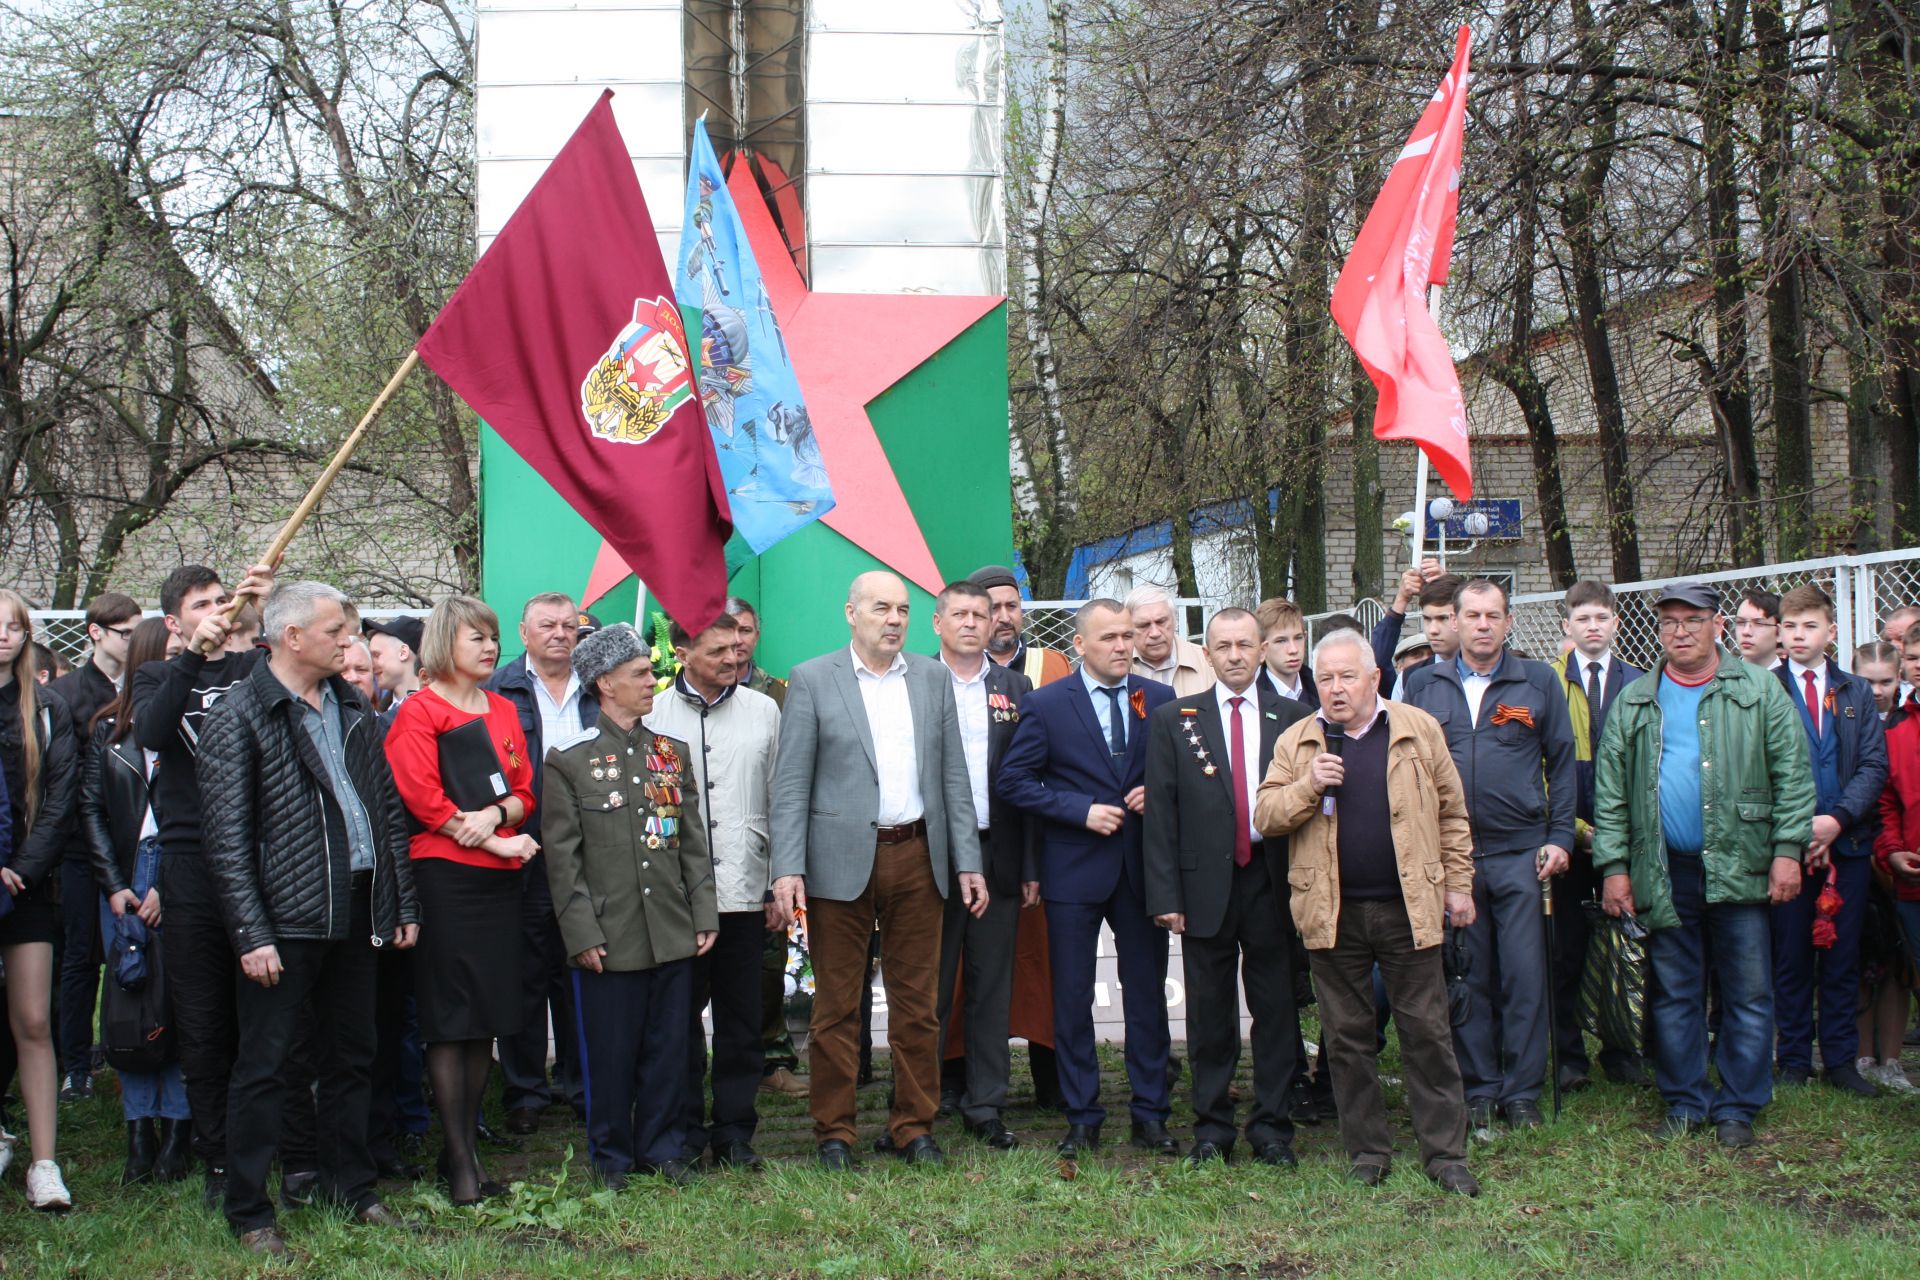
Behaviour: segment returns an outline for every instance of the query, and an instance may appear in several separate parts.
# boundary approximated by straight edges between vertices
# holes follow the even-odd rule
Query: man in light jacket
[[[1283,733],[1257,797],[1253,823],[1267,838],[1291,834],[1289,878],[1292,912],[1310,956],[1351,1179],[1371,1187],[1383,1181],[1391,1164],[1392,1141],[1379,1079],[1372,973],[1379,966],[1399,1031],[1406,1091],[1426,1173],[1451,1192],[1477,1196],[1479,1185],[1465,1165],[1467,1114],[1451,1032],[1447,986],[1441,954],[1444,924],[1469,927],[1474,919],[1472,842],[1461,780],[1438,722],[1417,707],[1380,700],[1378,666],[1368,642],[1356,632],[1331,633],[1316,647],[1313,662],[1322,710]],[[1328,726],[1339,725],[1346,736],[1343,755],[1328,751]]]
[[[690,744],[690,766],[706,824],[719,912],[718,938],[711,951],[694,959],[689,1029],[686,1158],[695,1162],[710,1146],[716,1163],[752,1168],[763,1163],[750,1144],[758,1124],[755,1103],[764,1061],[760,980],[765,933],[777,916],[770,904],[768,801],[779,729],[779,710],[771,697],[737,682],[739,623],[724,612],[704,631],[692,636],[674,622],[670,635],[681,668],[670,689],[660,695],[648,717],[649,728]],[[700,1012],[712,1002],[712,1105],[707,1107],[708,1050]]]

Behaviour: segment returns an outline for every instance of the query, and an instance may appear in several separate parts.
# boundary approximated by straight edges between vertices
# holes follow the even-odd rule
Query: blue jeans
[[[1736,1120],[1749,1122],[1771,1100],[1774,1029],[1769,904],[1706,903],[1704,868],[1700,856],[1668,853],[1674,907],[1681,924],[1651,932],[1649,941],[1651,1030],[1656,1081],[1670,1115],[1695,1120]],[[1712,970],[1718,986],[1722,1019],[1714,1060],[1721,1077],[1720,1089],[1709,1097],[1706,1013],[1709,940]]]
[[[191,1116],[180,1066],[176,1061],[156,1072],[119,1072],[124,1118],[129,1121],[148,1119],[188,1120]],[[149,837],[141,841],[137,847],[132,890],[142,900],[158,880],[160,851],[158,839]],[[103,896],[99,901],[101,937],[109,940],[113,938],[115,917]],[[152,946],[158,947],[158,930],[152,930]],[[108,963],[107,981],[112,982],[112,965]]]

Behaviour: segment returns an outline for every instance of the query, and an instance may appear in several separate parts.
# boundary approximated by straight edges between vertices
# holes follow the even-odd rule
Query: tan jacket
[[[1471,893],[1473,879],[1472,842],[1462,784],[1438,722],[1426,712],[1397,701],[1388,705],[1387,791],[1395,849],[1415,947],[1423,949],[1442,943],[1446,891]],[[1332,949],[1336,942],[1340,903],[1336,815],[1325,815],[1309,774],[1311,761],[1326,750],[1324,724],[1317,715],[1295,723],[1277,741],[1271,766],[1257,793],[1254,823],[1266,836],[1291,835],[1289,875],[1293,916],[1308,950]]]
[[[1173,664],[1170,668],[1159,670],[1152,669],[1136,650],[1131,669],[1132,674],[1171,686],[1179,697],[1185,698],[1208,690],[1218,681],[1206,652],[1201,646],[1183,637],[1176,637],[1172,654]]]

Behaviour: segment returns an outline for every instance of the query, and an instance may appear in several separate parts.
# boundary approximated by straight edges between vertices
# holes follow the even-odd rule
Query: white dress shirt
[[[1796,700],[1804,703],[1806,699],[1806,677],[1808,673],[1813,673],[1816,693],[1815,700],[1823,717],[1821,724],[1823,734],[1825,729],[1825,698],[1828,684],[1826,664],[1824,660],[1816,667],[1808,667],[1789,659],[1787,664]]]
[[[920,788],[914,725],[907,681],[908,666],[904,654],[897,654],[885,672],[870,671],[850,645],[853,669],[865,708],[874,749],[878,786],[878,825],[885,827],[905,825],[924,817],[924,803]]]
[[[542,751],[578,736],[582,728],[579,704],[581,685],[578,675],[570,671],[562,699],[556,704],[541,673],[529,663],[528,669],[541,726]],[[536,767],[540,767],[544,761],[535,761]]]
[[[1304,680],[1297,670],[1295,674],[1295,681],[1291,688],[1284,685],[1281,676],[1270,668],[1263,668],[1274,690],[1281,696],[1299,702],[1304,695]]]
[[[1589,665],[1597,662],[1600,668],[1599,675],[1598,705],[1603,705],[1612,670],[1616,660],[1610,650],[1591,658],[1574,649],[1570,657],[1578,683],[1592,706],[1596,703],[1594,692],[1590,688],[1593,675]]]
[[[956,701],[960,734],[969,773],[978,828],[985,831],[989,824],[988,765],[989,743],[989,716],[986,681],[988,661],[982,653],[979,668],[972,678],[963,677],[942,659],[949,672]]]
[[[1250,685],[1244,693],[1235,694],[1222,682],[1215,685],[1223,738],[1227,744],[1228,758],[1218,763],[1232,772],[1233,700],[1241,698],[1240,717],[1246,776],[1233,779],[1247,795],[1250,839],[1257,844],[1265,837],[1252,820],[1259,785],[1265,773],[1265,762],[1260,759],[1260,712],[1257,697],[1257,686]]]
[[[1119,700],[1122,717],[1122,745],[1131,746],[1133,726],[1126,724],[1127,713],[1130,708],[1130,695],[1126,692],[1128,687],[1125,679],[1114,685],[1103,685],[1083,664],[1079,673],[1088,692],[1102,737],[1111,751],[1112,731],[1110,716],[1114,701],[1103,690],[1118,688],[1124,692]]]
[[[1474,671],[1462,661],[1459,665],[1464,695],[1468,704],[1473,725],[1477,728],[1483,698],[1489,687],[1493,676],[1499,669],[1497,664],[1494,672],[1483,674]]]

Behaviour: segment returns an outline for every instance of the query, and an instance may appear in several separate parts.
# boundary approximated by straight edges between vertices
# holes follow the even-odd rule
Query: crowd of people
[[[1063,1114],[1062,1158],[1096,1153],[1106,1120],[1095,1034],[1096,962],[1110,933],[1122,999],[1129,1142],[1155,1155],[1293,1166],[1295,1125],[1336,1120],[1353,1180],[1377,1185],[1394,1160],[1378,1058],[1392,1024],[1422,1169],[1446,1190],[1477,1195],[1469,1146],[1541,1124],[1544,1091],[1583,1089],[1592,1073],[1659,1092],[1673,1139],[1711,1125],[1720,1144],[1745,1146],[1776,1085],[1819,1081],[1851,1095],[1914,1091],[1899,1066],[1920,942],[1920,608],[1903,608],[1841,667],[1831,600],[1815,585],[1724,601],[1712,586],[1675,582],[1653,600],[1661,656],[1650,672],[1620,659],[1612,591],[1589,580],[1566,593],[1561,653],[1546,663],[1515,650],[1505,590],[1428,564],[1408,572],[1372,633],[1347,616],[1308,622],[1287,599],[1216,611],[1195,644],[1163,590],[1089,601],[1075,615],[1071,654],[1028,642],[1016,575],[989,565],[937,595],[934,655],[908,652],[909,588],[891,573],[860,574],[846,596],[849,643],[775,678],[755,663],[761,620],[741,599],[698,633],[673,625],[670,680],[648,635],[600,622],[557,591],[524,602],[518,658],[501,665],[501,622],[483,601],[456,595],[421,617],[364,620],[343,592],[253,566],[238,584],[188,565],[161,584],[159,617],[110,592],[87,610],[88,659],[59,676],[20,595],[0,592],[0,952],[8,1012],[0,1084],[16,1079],[22,1117],[0,1113],[0,1173],[25,1129],[27,1200],[39,1210],[72,1208],[55,1152],[59,1103],[90,1097],[100,1043],[114,1063],[127,1130],[126,1184],[204,1177],[205,1201],[253,1251],[285,1254],[277,1208],[324,1202],[367,1224],[391,1223],[378,1182],[419,1177],[432,1116],[442,1134],[434,1171],[455,1205],[502,1194],[480,1158],[496,1062],[506,1131],[529,1135],[556,1109],[578,1118],[599,1178],[693,1180],[705,1164],[755,1169],[759,1092],[807,1097],[821,1167],[858,1164],[857,1087],[869,1074],[874,962],[885,980],[892,1095],[873,1149],[918,1166],[944,1163],[935,1123],[948,1114],[989,1150],[1020,1145],[1006,1121],[1015,1038],[1029,1043],[1036,1101]],[[1649,999],[1637,1033],[1589,1042],[1575,1013],[1591,935],[1628,916],[1644,927]],[[799,921],[816,978],[803,1074],[789,1034],[782,976]],[[1166,981],[1174,936],[1184,969],[1185,1068],[1171,1041]],[[1185,1151],[1168,1124],[1184,1068],[1195,1122]],[[1252,1096],[1238,1089],[1243,993],[1251,1024]],[[1300,1019],[1311,1000],[1321,1029],[1312,1055]]]

